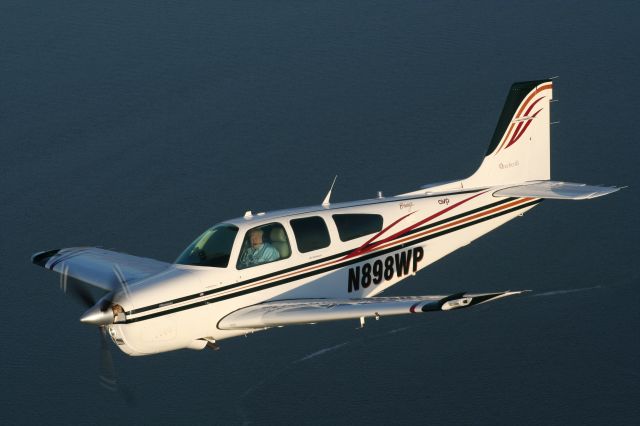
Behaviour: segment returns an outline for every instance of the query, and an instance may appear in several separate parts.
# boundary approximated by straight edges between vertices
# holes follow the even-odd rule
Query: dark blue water
[[[57,2],[5,0],[0,5],[0,281],[2,308],[2,423],[82,423],[349,424],[631,424],[640,414],[640,353],[638,177],[639,7],[636,2],[290,1],[77,1]],[[557,76],[554,92],[552,158],[554,179],[632,186],[623,192],[588,202],[548,202],[394,288],[390,294],[440,294],[458,291],[533,289],[529,295],[463,312],[383,319],[357,331],[351,322],[279,329],[223,342],[221,351],[183,351],[135,359],[113,351],[121,384],[131,391],[133,402],[98,386],[99,340],[97,330],[77,322],[83,308],[60,292],[56,275],[29,264],[31,253],[48,248],[94,245],[170,261],[204,228],[250,209],[258,211],[320,203],[335,173],[339,176],[333,199],[340,201],[408,191],[428,182],[466,177],[477,167],[487,146],[509,85],[515,81]]]

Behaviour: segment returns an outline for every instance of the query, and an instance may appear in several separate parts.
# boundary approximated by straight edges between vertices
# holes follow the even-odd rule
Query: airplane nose
[[[97,303],[83,314],[80,318],[80,320],[82,323],[100,326],[111,324],[114,322],[114,315],[112,310],[109,305],[105,310],[101,303]]]

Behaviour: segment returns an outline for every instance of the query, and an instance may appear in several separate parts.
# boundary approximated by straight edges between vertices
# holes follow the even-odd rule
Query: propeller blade
[[[107,328],[103,326],[100,329],[101,338],[100,353],[100,369],[99,382],[101,386],[110,391],[120,394],[120,395],[128,406],[135,406],[135,398],[133,393],[125,386],[120,385],[118,381],[112,354],[109,345],[109,338]]]
[[[94,297],[88,289],[84,286],[77,282],[73,280],[69,281],[68,276],[68,266],[66,266],[60,275],[60,286],[64,293],[74,298],[83,304],[84,306],[89,307],[95,305],[96,301]]]
[[[96,303],[95,299],[91,293],[83,286],[78,284],[72,284],[67,286],[67,293],[82,303],[87,307],[91,307]]]
[[[125,299],[128,299],[130,294],[129,291],[128,284],[124,275],[119,265],[120,264],[114,264],[113,269],[114,274],[118,281],[123,291],[123,292]]]
[[[107,389],[114,392],[118,390],[117,382],[113,360],[111,352],[108,346],[108,340],[107,332],[105,327],[100,327],[101,342],[100,349],[100,385]]]

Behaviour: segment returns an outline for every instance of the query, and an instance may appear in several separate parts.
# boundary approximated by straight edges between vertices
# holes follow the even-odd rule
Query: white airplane
[[[418,190],[394,196],[334,204],[330,202],[331,189],[321,205],[256,214],[251,212],[211,227],[186,248],[173,264],[92,247],[58,249],[38,253],[32,256],[33,263],[60,273],[62,288],[82,299],[89,308],[79,321],[99,326],[122,351],[130,355],[146,355],[186,348],[192,349],[217,348],[218,341],[274,327],[351,319],[364,323],[364,318],[460,309],[521,293],[517,291],[402,297],[376,297],[382,292],[448,254],[528,211],[545,199],[581,200],[616,192],[619,188],[550,181],[550,102],[552,98],[552,80],[539,80],[512,84],[485,157],[478,170],[466,179],[423,186]],[[105,295],[98,300],[92,296],[96,289]],[[71,285],[68,277],[78,280],[82,285]]]

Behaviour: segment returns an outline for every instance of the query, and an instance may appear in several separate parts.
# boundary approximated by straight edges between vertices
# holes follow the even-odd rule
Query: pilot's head
[[[260,229],[253,229],[255,230],[250,231],[250,238],[251,246],[255,248],[258,247],[263,244],[263,231]]]

